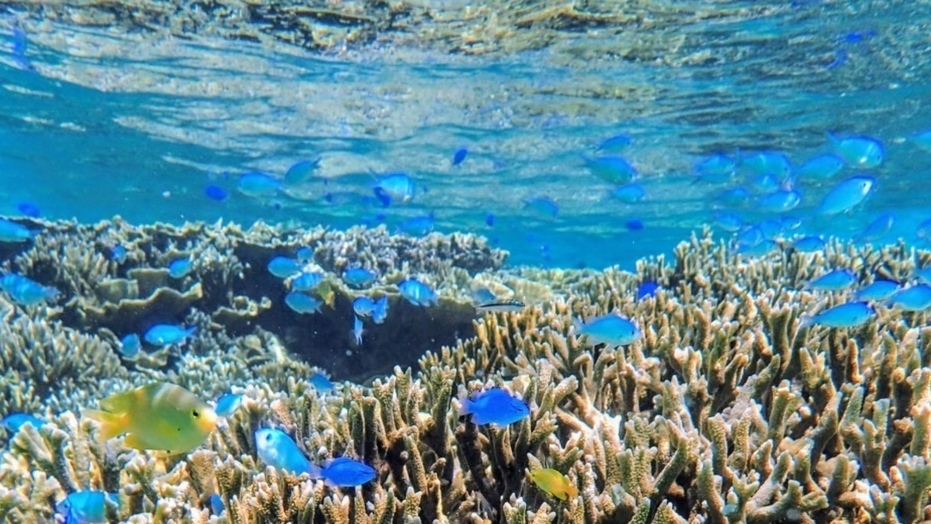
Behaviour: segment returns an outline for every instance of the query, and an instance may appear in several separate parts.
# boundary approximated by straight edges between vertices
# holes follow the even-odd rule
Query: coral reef
[[[37,397],[48,410],[48,423],[38,430],[27,426],[12,438],[0,462],[0,519],[30,522],[51,519],[53,503],[81,488],[118,492],[120,503],[112,517],[121,521],[258,522],[570,522],[574,523],[711,521],[748,523],[861,521],[916,522],[928,519],[931,482],[931,331],[924,313],[904,313],[877,305],[878,318],[858,328],[799,327],[801,316],[844,301],[845,293],[810,293],[803,285],[825,268],[848,267],[866,281],[877,275],[906,278],[931,255],[896,245],[877,250],[832,242],[823,254],[801,254],[786,247],[762,259],[736,255],[707,232],[680,245],[671,261],[659,257],[639,262],[636,272],[502,270],[490,263],[486,272],[470,276],[451,266],[429,273],[446,293],[439,307],[413,318],[394,293],[384,345],[403,337],[412,317],[424,331],[432,319],[467,307],[455,298],[468,293],[470,284],[509,292],[531,305],[521,312],[485,314],[451,342],[430,341],[414,369],[398,366],[364,385],[345,383],[330,392],[318,391],[309,379],[313,369],[295,358],[300,350],[283,335],[260,324],[275,308],[256,313],[252,332],[244,333],[246,322],[229,331],[199,299],[188,319],[201,333],[184,352],[151,369],[126,362],[104,370],[120,380],[98,385],[67,405],[67,390]],[[220,425],[200,449],[178,458],[126,449],[119,438],[103,445],[95,441],[95,425],[74,415],[75,404],[92,407],[103,391],[155,379],[172,381],[211,399],[233,386],[244,397],[240,408]],[[337,488],[267,466],[259,459],[253,433],[264,426],[287,432],[313,463],[347,455],[374,466],[376,480],[355,488]],[[509,426],[478,426],[458,413],[462,397],[495,386],[504,388],[530,405],[532,415]],[[644,334],[638,342],[618,347],[593,346],[576,335],[573,320],[612,312],[634,319]],[[580,495],[563,502],[535,486],[529,472],[545,466],[565,474]],[[29,312],[8,307],[8,336],[25,333],[44,315],[65,317],[73,299],[61,307]],[[317,246],[318,262],[334,270],[336,255],[320,255],[320,243],[270,235],[255,244],[268,247],[265,256],[306,244]],[[85,346],[115,358],[106,335],[86,336]],[[636,300],[636,287],[647,278],[662,286],[655,296]],[[52,337],[76,329],[53,322],[38,337]],[[337,285],[336,310],[355,293]],[[225,510],[214,518],[208,500],[217,493]],[[244,286],[232,277],[228,297],[245,296]],[[388,276],[376,289],[389,294],[397,276]],[[181,237],[163,233],[161,253]],[[235,255],[242,271],[255,271],[245,256]],[[205,297],[220,288],[201,279]],[[24,384],[36,378],[25,373],[14,379]],[[23,341],[11,353],[29,350]],[[95,272],[79,272],[87,282]]]

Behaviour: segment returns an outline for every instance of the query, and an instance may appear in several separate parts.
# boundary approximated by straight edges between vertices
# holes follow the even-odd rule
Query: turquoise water
[[[931,216],[927,193],[931,152],[920,149],[909,137],[931,128],[931,67],[920,20],[931,20],[931,5],[885,5],[879,18],[869,9],[832,2],[755,5],[744,19],[732,17],[655,30],[662,38],[681,39],[674,56],[626,61],[605,51],[586,56],[591,34],[569,32],[546,49],[480,57],[452,55],[416,48],[394,52],[378,46],[317,55],[300,49],[202,37],[183,39],[20,19],[14,12],[3,12],[0,68],[0,213],[15,216],[21,203],[35,204],[44,218],[95,221],[120,215],[132,222],[252,221],[339,228],[384,222],[392,232],[407,218],[433,213],[436,232],[468,231],[482,234],[511,252],[510,263],[554,266],[629,267],[641,256],[665,252],[722,211],[738,213],[747,227],[767,218],[794,216],[802,227],[778,233],[781,239],[806,234],[854,236],[882,213],[895,212],[894,228],[877,242],[916,240],[916,227]],[[758,201],[768,190],[753,189],[746,169],[723,183],[696,179],[693,166],[705,156],[720,152],[735,157],[761,151],[782,151],[795,165],[833,149],[826,133],[873,136],[884,144],[887,159],[875,170],[846,169],[829,180],[794,179],[802,203],[787,213],[760,212]],[[596,156],[599,142],[618,133],[634,142],[620,153],[636,167],[647,197],[629,204],[610,196],[615,187],[587,169],[581,155]],[[265,199],[236,192],[237,176],[258,169],[280,179],[294,162],[319,156],[321,166],[309,180]],[[830,219],[813,214],[825,194],[839,181],[863,171],[878,179],[866,202]],[[381,208],[371,193],[377,174],[407,171],[418,186],[412,203]],[[718,194],[733,187],[747,187],[753,196],[741,205],[723,205]],[[556,218],[537,212],[523,202],[543,195],[559,205]],[[203,194],[208,184],[224,188],[230,198],[218,203]],[[452,166],[452,155],[463,145],[470,151],[462,165]],[[27,47],[14,34],[14,27],[23,27]],[[642,221],[642,230],[626,227],[630,220]]]

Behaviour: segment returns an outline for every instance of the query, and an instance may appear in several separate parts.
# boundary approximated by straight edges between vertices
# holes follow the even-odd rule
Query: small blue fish
[[[465,147],[461,147],[456,150],[453,156],[452,161],[452,166],[457,166],[461,164],[465,159],[468,153],[468,149]]]
[[[900,287],[900,283],[889,280],[875,280],[874,282],[857,290],[854,294],[854,299],[858,301],[882,301],[887,299],[893,295]]]
[[[196,326],[186,329],[177,325],[159,324],[151,327],[144,335],[144,340],[149,344],[162,347],[181,343],[196,332]]]
[[[833,154],[825,154],[813,157],[795,171],[796,176],[805,179],[825,179],[830,178],[838,174],[844,168],[844,163],[842,159]]]
[[[56,300],[60,293],[56,288],[42,285],[37,283],[26,277],[16,274],[7,274],[0,277],[0,289],[8,293],[13,300],[17,303],[24,306],[32,306],[44,301],[52,301]]]
[[[633,231],[637,231],[644,230],[645,226],[644,222],[640,219],[631,219],[625,222],[625,226],[628,230]]]
[[[853,271],[846,269],[837,269],[827,273],[806,284],[805,288],[826,291],[838,291],[850,288],[857,282],[857,278]]]
[[[301,292],[296,291],[292,291],[285,296],[285,304],[292,310],[299,314],[319,313],[322,302],[315,298]]]
[[[641,338],[642,334],[639,328],[630,320],[615,314],[609,314],[591,319],[587,323],[583,323],[577,319],[572,319],[579,337],[585,336],[591,344],[606,344],[613,347],[629,344]]]
[[[781,189],[763,196],[758,199],[758,205],[765,211],[776,212],[780,213],[789,211],[798,206],[801,201],[801,194],[797,191],[789,189]]]
[[[324,478],[326,485],[337,487],[354,487],[363,485],[373,480],[376,476],[376,471],[371,467],[361,462],[345,457],[341,457],[331,461],[323,468],[318,471],[318,478]]]
[[[737,244],[743,246],[754,246],[766,240],[766,236],[762,229],[756,225],[752,225],[737,234],[735,238]]]
[[[873,242],[879,240],[889,233],[895,222],[895,213],[884,213],[878,217],[872,222],[859,234],[854,239],[859,242]]]
[[[915,232],[917,237],[921,240],[925,242],[931,242],[931,218],[929,218],[920,223],[916,228]]]
[[[557,217],[559,209],[557,204],[551,199],[545,196],[538,196],[526,199],[523,202],[525,207],[536,212],[537,213],[546,217]]]
[[[399,225],[399,230],[413,236],[423,236],[433,231],[435,223],[433,213],[417,216],[407,219]]]
[[[24,226],[18,223],[4,219],[0,219],[0,242],[11,243],[21,243],[29,241],[33,238],[32,232]]]
[[[751,196],[749,191],[742,187],[736,187],[719,192],[715,198],[715,202],[728,207],[734,207],[743,205],[749,201]]]
[[[619,152],[630,146],[632,139],[627,135],[619,134],[614,136],[613,136],[606,139],[601,142],[596,149],[598,152],[615,153]]]
[[[352,333],[354,342],[356,346],[361,346],[362,342],[362,338],[364,327],[362,320],[359,316],[353,314],[354,321]]]
[[[867,176],[855,176],[841,182],[836,185],[825,197],[818,209],[818,213],[825,215],[829,215],[842,213],[854,207],[863,201],[867,196],[875,184],[875,178]]]
[[[729,180],[735,175],[737,168],[737,161],[732,157],[722,154],[715,154],[705,158],[697,163],[694,168],[694,172],[698,179],[708,182],[715,183],[725,182]]]
[[[281,187],[281,182],[265,173],[259,172],[250,172],[241,175],[238,180],[237,185],[240,192],[248,196],[255,197],[267,197],[275,195]]]
[[[311,385],[320,393],[327,393],[333,391],[335,388],[334,384],[324,375],[318,372],[313,375],[310,380]]]
[[[423,283],[416,279],[412,278],[400,283],[398,287],[402,296],[415,306],[428,306],[438,304],[438,297],[429,285]]]
[[[461,401],[462,406],[461,411],[462,416],[471,415],[471,421],[477,425],[493,424],[499,426],[506,426],[530,416],[530,408],[524,401],[499,388],[493,388],[474,395],[470,398],[466,398]]]
[[[121,245],[116,245],[110,248],[111,260],[119,264],[123,263],[126,259],[127,251],[125,247]]]
[[[222,202],[228,198],[228,194],[226,190],[218,186],[214,185],[209,185],[204,188],[204,195],[210,199],[215,201]]]
[[[353,310],[355,314],[361,317],[367,317],[372,315],[375,309],[375,302],[370,297],[364,296],[358,296],[353,302]]]
[[[372,317],[373,321],[377,324],[382,324],[387,317],[388,309],[389,305],[387,295],[384,295],[375,302],[374,308],[372,313]]]
[[[298,262],[303,263],[307,263],[312,261],[314,257],[314,251],[312,248],[304,246],[297,249],[295,253],[295,257]]]
[[[84,490],[71,493],[56,505],[56,513],[63,518],[64,524],[94,524],[107,522],[106,510],[107,494],[101,491]]]
[[[388,207],[392,203],[408,203],[413,199],[415,191],[415,186],[413,181],[409,175],[405,173],[392,173],[378,179],[377,183],[373,189],[376,196],[382,203],[383,207]]]
[[[317,287],[324,279],[326,277],[322,273],[316,272],[303,272],[290,281],[290,288],[294,291],[311,291]]]
[[[769,239],[765,239],[755,244],[746,244],[738,243],[736,247],[737,252],[743,255],[751,257],[762,257],[774,251],[778,248],[778,244],[774,241]]]
[[[865,302],[851,302],[833,307],[821,313],[814,315],[803,315],[800,320],[799,329],[803,329],[815,325],[820,325],[832,328],[847,328],[860,326],[876,316],[876,312],[870,305]]]
[[[612,196],[626,203],[634,203],[638,202],[644,198],[646,194],[645,190],[639,183],[631,183],[615,188],[612,192]]]
[[[781,181],[786,179],[791,171],[791,163],[784,153],[768,151],[763,152],[749,154],[740,158],[740,165],[749,169],[753,172],[760,175],[768,174],[774,176],[777,180]]]
[[[39,208],[35,204],[28,202],[21,202],[17,204],[17,210],[23,215],[32,218],[36,218],[40,216],[41,212]]]
[[[917,133],[911,136],[911,141],[915,143],[918,147],[926,151],[931,152],[931,128],[922,132]]]
[[[291,437],[282,431],[277,429],[262,428],[255,431],[256,454],[264,463],[277,469],[297,475],[309,472],[312,476],[317,474],[318,470],[306,457]]]
[[[12,39],[11,52],[14,62],[20,69],[28,71],[35,71],[35,69],[26,55],[28,47],[28,42],[26,34],[20,27],[13,27],[12,32]]]
[[[647,297],[655,296],[658,289],[660,289],[660,285],[654,281],[644,281],[639,285],[637,289],[636,298],[638,301],[643,299]]]
[[[895,307],[907,311],[922,311],[931,308],[931,287],[927,284],[918,284],[898,291],[887,300],[888,307]]]
[[[473,302],[477,304],[490,303],[495,302],[497,299],[496,295],[489,289],[483,286],[483,287],[474,288],[471,293]]]
[[[132,359],[138,355],[142,347],[142,343],[140,337],[134,333],[123,337],[120,342],[119,351],[124,357]]]
[[[360,267],[348,269],[343,273],[343,280],[349,285],[356,288],[362,288],[370,285],[376,280],[376,274],[370,270]]]
[[[36,429],[41,428],[45,423],[44,421],[32,415],[23,413],[13,413],[4,417],[0,423],[10,434],[15,434],[27,423],[32,425]]]
[[[215,410],[216,414],[221,417],[230,417],[238,410],[242,402],[242,395],[231,393],[224,394],[217,400]]]
[[[823,238],[816,236],[803,236],[805,237],[798,238],[792,241],[791,246],[797,251],[807,253],[819,251],[823,250],[826,244]]]
[[[485,220],[486,225],[489,227],[493,227],[495,223],[495,215],[491,213],[486,213]]]
[[[186,258],[172,261],[169,266],[169,276],[175,279],[179,279],[183,278],[189,274],[193,268],[192,259]]]
[[[294,185],[299,184],[307,180],[316,170],[319,166],[320,158],[315,158],[313,159],[300,161],[292,165],[285,174],[284,183],[287,185]]]
[[[604,156],[591,158],[583,155],[583,159],[586,165],[593,174],[612,184],[624,184],[629,182],[637,177],[637,171],[625,158],[618,156]]]
[[[220,516],[225,510],[225,506],[223,500],[221,496],[217,494],[212,494],[208,499],[210,507],[211,514],[215,516]]]
[[[736,232],[740,230],[744,227],[744,223],[742,219],[734,213],[726,212],[716,212],[713,217],[712,225],[728,232]]]
[[[878,166],[883,162],[885,153],[883,145],[880,141],[870,137],[864,136],[852,136],[844,138],[839,138],[829,134],[829,138],[834,146],[836,155],[849,165],[856,168],[873,168]]]
[[[270,273],[276,277],[284,279],[299,275],[302,271],[301,265],[293,259],[282,256],[276,256],[268,263],[267,268]]]

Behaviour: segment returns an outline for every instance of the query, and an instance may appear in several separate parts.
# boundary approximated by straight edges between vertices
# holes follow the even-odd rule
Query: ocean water
[[[884,3],[881,17],[865,5],[815,1],[769,4],[726,2],[706,11],[721,15],[638,31],[664,43],[639,53],[620,54],[632,39],[626,32],[594,29],[557,32],[546,44],[482,55],[446,52],[428,43],[349,45],[319,52],[281,44],[257,43],[202,34],[183,35],[46,20],[5,6],[0,12],[0,214],[17,216],[25,203],[37,207],[43,218],[95,221],[120,215],[132,223],[202,221],[266,222],[300,226],[384,225],[393,232],[408,218],[432,215],[436,232],[477,232],[512,253],[508,263],[557,267],[629,267],[640,257],[665,252],[723,212],[738,214],[745,226],[788,216],[796,229],[779,230],[777,238],[816,234],[852,238],[883,212],[895,213],[893,229],[879,241],[916,240],[916,227],[931,216],[926,192],[931,152],[920,149],[909,137],[931,128],[931,70],[921,20],[930,20],[928,3]],[[827,134],[873,136],[885,146],[886,159],[876,169],[845,169],[827,180],[793,176],[778,181],[800,192],[800,205],[785,214],[762,210],[759,202],[773,187],[756,187],[752,181],[761,174],[742,169],[726,180],[698,179],[694,166],[707,156],[720,153],[741,160],[763,151],[783,153],[795,168],[814,155],[834,150]],[[597,144],[617,134],[629,137],[633,143],[619,153],[635,167],[646,197],[632,204],[611,195],[617,185],[594,175],[583,158],[603,155]],[[256,170],[280,179],[294,162],[319,157],[320,166],[308,180],[269,197],[250,197],[235,190],[238,176]],[[863,172],[877,180],[865,203],[829,219],[814,212],[824,196],[837,182]],[[379,174],[407,172],[417,187],[409,204],[382,207],[371,190]],[[525,204],[538,196],[549,198],[559,207],[555,217]],[[736,205],[721,201],[722,190],[747,188],[750,198]],[[230,196],[221,203],[204,195],[208,185],[223,188]],[[452,157],[461,146],[469,150],[462,164],[453,165]],[[437,3],[452,12],[468,8],[455,3]]]

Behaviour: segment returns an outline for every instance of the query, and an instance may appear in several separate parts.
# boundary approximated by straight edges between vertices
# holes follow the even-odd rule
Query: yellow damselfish
[[[217,416],[213,409],[188,390],[170,383],[157,382],[129,391],[115,394],[100,401],[100,410],[82,410],[83,416],[93,419],[101,424],[99,437],[102,442],[127,432],[125,445],[134,449],[167,451],[170,455],[184,453],[198,447],[216,426]]]
[[[572,484],[568,478],[557,470],[548,468],[546,469],[538,469],[531,472],[530,476],[533,481],[540,489],[561,500],[565,501],[578,496],[578,490],[576,486]]]

